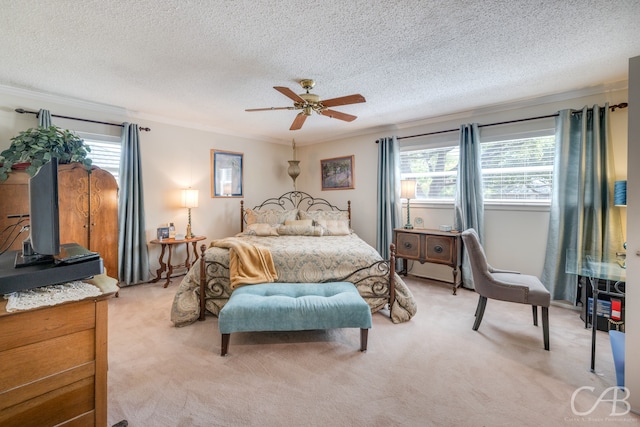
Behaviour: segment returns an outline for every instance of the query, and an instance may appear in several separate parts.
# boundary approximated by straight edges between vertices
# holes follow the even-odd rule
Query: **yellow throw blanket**
[[[241,285],[250,284],[267,283],[277,281],[277,275],[271,253],[268,248],[255,245],[233,237],[211,241],[211,246],[229,249],[230,266],[230,288],[234,289]]]

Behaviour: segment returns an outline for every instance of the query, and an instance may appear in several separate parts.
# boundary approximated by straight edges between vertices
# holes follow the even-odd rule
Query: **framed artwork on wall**
[[[322,190],[334,190],[355,189],[354,164],[354,155],[349,156],[326,159],[321,160],[321,182]]]
[[[243,197],[243,153],[225,151],[213,149],[211,151],[211,197]]]

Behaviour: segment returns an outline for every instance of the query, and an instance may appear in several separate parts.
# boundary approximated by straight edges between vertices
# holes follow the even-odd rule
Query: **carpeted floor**
[[[409,323],[393,324],[385,314],[375,313],[366,353],[359,352],[359,329],[270,333],[233,333],[227,357],[221,357],[217,318],[209,314],[205,321],[174,329],[168,317],[179,277],[166,289],[156,283],[123,288],[109,303],[109,426],[126,419],[129,426],[503,426],[572,425],[616,421],[639,426],[640,417],[631,414],[611,416],[611,402],[597,402],[601,393],[616,383],[608,335],[598,332],[596,374],[589,371],[591,337],[575,310],[552,306],[550,310],[550,353],[543,348],[541,327],[533,327],[530,306],[489,301],[479,332],[471,331],[478,295],[462,288],[455,297],[447,284],[409,277],[406,281],[417,300],[418,314]],[[625,412],[624,405],[618,404],[617,414]]]

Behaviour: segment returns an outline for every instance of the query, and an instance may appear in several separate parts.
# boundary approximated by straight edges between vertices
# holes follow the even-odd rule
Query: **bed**
[[[231,241],[265,250],[272,259],[272,265],[275,269],[273,281],[288,283],[323,283],[343,281],[353,282],[360,294],[375,313],[386,308],[393,323],[401,323],[409,320],[416,314],[416,306],[412,294],[395,270],[395,249],[392,244],[390,260],[384,260],[376,250],[355,234],[351,228],[351,210],[349,201],[346,209],[341,209],[321,198],[315,198],[301,191],[291,191],[277,198],[271,198],[249,210],[244,207],[244,202],[240,201],[240,233],[233,237],[212,242],[209,247],[201,246],[201,256],[191,267],[179,285],[172,305],[171,320],[176,327],[186,326],[199,319],[204,320],[206,311],[217,316],[240,281],[229,272],[234,270],[234,254],[225,243]]]

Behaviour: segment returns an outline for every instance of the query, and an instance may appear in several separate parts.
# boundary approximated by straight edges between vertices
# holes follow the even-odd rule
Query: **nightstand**
[[[196,243],[207,238],[203,236],[196,236],[191,238],[186,238],[181,240],[177,240],[173,238],[161,239],[163,240],[154,239],[149,243],[161,245],[161,252],[159,258],[159,262],[160,268],[157,270],[155,279],[151,280],[151,284],[161,280],[163,273],[166,273],[166,281],[163,288],[165,288],[169,285],[174,268],[180,268],[184,267],[188,271],[192,263],[196,261],[199,257],[196,248]],[[184,263],[176,265],[172,265],[172,249],[174,245],[179,245],[184,243],[186,246],[186,259]],[[189,247],[189,243],[192,243],[193,254],[190,254]],[[166,250],[168,253],[168,258],[166,262],[163,261]]]
[[[453,269],[453,294],[455,295],[458,287],[457,276],[461,266],[462,257],[461,256],[462,244],[459,231],[444,231],[429,229],[410,229],[398,228],[394,230],[394,243],[396,247],[396,257],[403,260],[403,267],[402,274],[407,276],[407,260],[415,260],[421,263],[432,263],[448,265]]]

